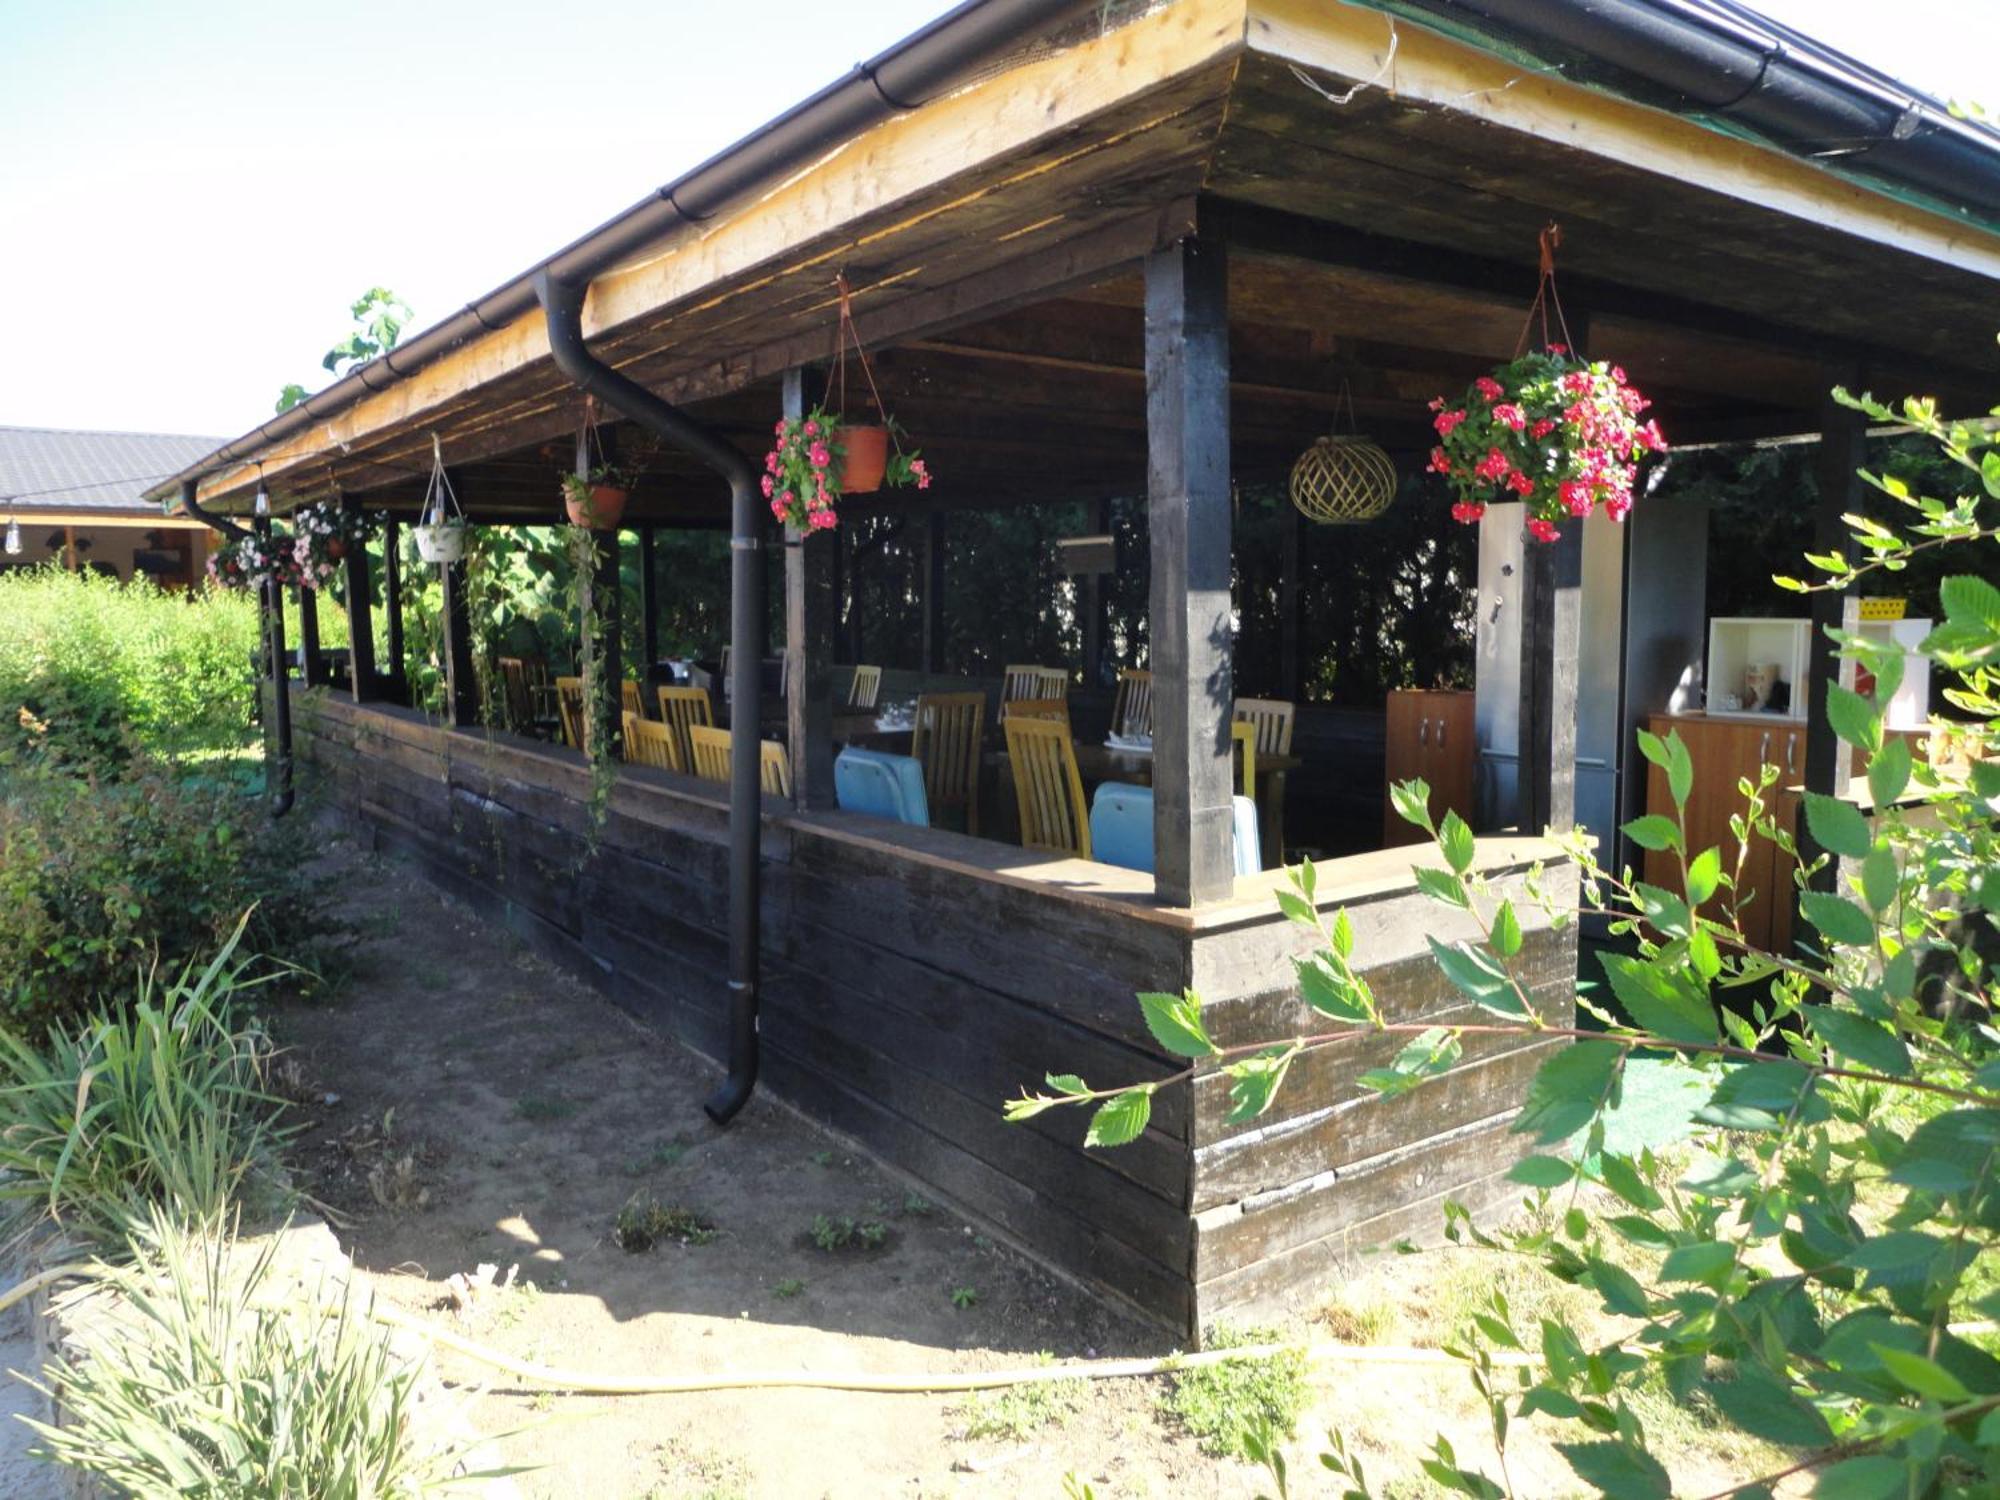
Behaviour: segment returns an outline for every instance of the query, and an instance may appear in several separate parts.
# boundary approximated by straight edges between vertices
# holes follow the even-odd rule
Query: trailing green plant
[[[107,1324],[85,1332],[86,1357],[53,1359],[35,1384],[61,1404],[60,1426],[25,1419],[40,1439],[35,1453],[135,1500],[167,1500],[196,1495],[223,1500],[414,1500],[453,1492],[503,1471],[466,1475],[466,1447],[435,1430],[437,1417],[418,1405],[423,1363],[392,1345],[387,1329],[370,1320],[366,1295],[350,1286],[288,1287],[274,1265],[275,1236],[253,1255],[225,1234],[186,1232],[170,1218],[156,1215],[135,1240],[131,1264],[96,1266],[93,1284],[112,1299]]]
[[[619,768],[616,750],[621,688],[611,677],[605,645],[608,620],[604,607],[590,583],[599,565],[599,543],[595,532],[585,527],[571,527],[567,536],[571,569],[568,585],[570,612],[580,627],[579,672],[583,684],[584,750],[591,774],[587,802],[591,847],[606,822]]]
[[[968,1440],[999,1438],[1017,1442],[1025,1440],[1044,1428],[1065,1426],[1086,1404],[1089,1382],[1082,1377],[1014,1385],[997,1391],[974,1393],[957,1412],[963,1423],[963,1436]],[[1035,1362],[1043,1366],[1053,1366],[1056,1360],[1051,1352],[1042,1351]]]
[[[1675,1483],[1648,1440],[1644,1396],[1661,1388],[1683,1402],[1706,1398],[1720,1421],[1795,1456],[1717,1492],[1750,1500],[1807,1474],[1822,1500],[1993,1494],[2000,1481],[2000,1275],[2000,1030],[2000,590],[1990,580],[2000,449],[1989,426],[1941,422],[1927,402],[1889,410],[1863,396],[1850,404],[1929,433],[1951,465],[1977,476],[1978,492],[1945,501],[1869,476],[1916,519],[1901,530],[1863,514],[1847,517],[1858,560],[1811,557],[1827,588],[1898,568],[1918,552],[1955,545],[1984,553],[1980,573],[1947,576],[1938,591],[1944,619],[1919,649],[1947,677],[1964,762],[1955,771],[1914,762],[1907,739],[1884,733],[1903,658],[1834,632],[1842,651],[1875,673],[1868,696],[1831,685],[1819,712],[1858,760],[1875,815],[1846,799],[1804,794],[1808,854],[1773,814],[1777,767],[1743,779],[1727,843],[1698,849],[1688,839],[1693,762],[1677,736],[1640,738],[1643,755],[1662,771],[1675,812],[1636,818],[1623,832],[1678,865],[1679,891],[1597,865],[1587,833],[1561,840],[1582,881],[1580,901],[1540,872],[1498,885],[1477,872],[1475,837],[1454,813],[1433,824],[1421,782],[1394,788],[1396,810],[1429,833],[1440,862],[1416,878],[1468,937],[1427,936],[1440,972],[1483,1015],[1456,1027],[1389,1020],[1357,961],[1355,931],[1345,912],[1321,913],[1312,865],[1301,866],[1279,904],[1315,940],[1295,972],[1311,1029],[1264,1043],[1218,1047],[1208,1036],[1196,993],[1139,997],[1153,1039],[1189,1064],[1170,1080],[1096,1090],[1069,1074],[1009,1105],[1016,1120],[1064,1106],[1091,1106],[1090,1145],[1119,1145],[1143,1131],[1156,1090],[1209,1070],[1228,1077],[1235,1122],[1262,1115],[1303,1053],[1366,1034],[1405,1039],[1390,1061],[1356,1080],[1376,1096],[1404,1095],[1452,1076],[1468,1035],[1562,1040],[1535,1072],[1514,1127],[1533,1149],[1510,1172],[1537,1208],[1524,1227],[1485,1227],[1449,1204],[1447,1237],[1497,1257],[1527,1257],[1594,1296],[1612,1332],[1584,1331],[1558,1308],[1529,1328],[1497,1297],[1454,1345],[1488,1412],[1499,1473],[1485,1472],[1439,1435],[1423,1468],[1433,1484],[1484,1500],[1518,1493],[1507,1464],[1508,1440],[1526,1421],[1554,1425],[1555,1446],[1587,1488],[1623,1500],[1670,1496]],[[1614,1146],[1605,1126],[1635,1052],[1679,1053],[1707,1082],[1694,1166]],[[1599,1030],[1546,1013],[1527,983],[1522,913],[1537,905],[1549,926],[1600,913],[1626,948],[1601,957],[1616,1011],[1579,996]],[[1791,879],[1807,931],[1792,954],[1759,953],[1743,936],[1750,852],[1761,840]],[[1339,1441],[1321,1458],[1353,1498],[1374,1492]],[[1282,1453],[1261,1447],[1282,1493]]]
[[[1250,1458],[1253,1443],[1265,1432],[1290,1437],[1307,1401],[1306,1362],[1303,1347],[1290,1347],[1265,1358],[1246,1358],[1171,1371],[1161,1407],[1208,1452],[1216,1456]],[[1220,1350],[1281,1341],[1273,1330],[1220,1327],[1211,1331],[1207,1346]]]
[[[642,1253],[670,1240],[685,1246],[702,1246],[713,1242],[720,1232],[712,1219],[698,1211],[682,1205],[664,1205],[654,1195],[642,1193],[634,1195],[620,1210],[614,1226],[614,1240],[629,1253]]]
[[[0,1029],[0,1208],[9,1241],[51,1236],[108,1253],[155,1214],[216,1231],[255,1178],[269,1185],[282,1132],[278,1120],[282,1105],[266,1089],[269,1040],[233,1017],[233,1001],[253,983],[239,928],[212,958],[164,978],[155,970],[139,978],[132,1000],[52,1028],[40,1044],[13,1029]]]

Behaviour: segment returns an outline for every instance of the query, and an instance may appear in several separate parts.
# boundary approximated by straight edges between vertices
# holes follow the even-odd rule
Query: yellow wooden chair
[[[1014,715],[1003,723],[1018,807],[1022,847],[1092,857],[1088,812],[1068,726],[1055,720]]]
[[[641,686],[636,681],[624,680],[621,684],[621,709],[624,714],[645,718]]]
[[[860,712],[874,711],[878,706],[882,677],[882,668],[878,665],[856,665],[854,669],[846,706],[850,710]]]
[[[714,725],[710,699],[706,689],[690,686],[661,685],[656,692],[662,720],[670,727],[677,741],[683,765],[694,766],[691,744],[691,732],[694,727]]]
[[[1027,664],[1008,664],[1003,669],[1003,689],[1000,713],[1002,720],[1008,718],[1013,703],[1020,700],[1066,699],[1069,688],[1069,675],[1066,669],[1045,667]]]
[[[788,755],[784,744],[774,740],[761,740],[760,745],[760,778],[762,790],[766,796],[788,799],[792,798],[792,781]]]
[[[1007,718],[1018,717],[1050,720],[1061,723],[1067,732],[1070,728],[1069,706],[1065,698],[1038,698],[1034,699],[1017,699],[1007,704]]]
[[[986,703],[985,693],[920,694],[915,707],[912,754],[922,765],[927,799],[933,825],[941,808],[963,807],[967,833],[977,835],[981,741]]]
[[[623,714],[625,758],[628,762],[685,774],[687,764],[682,760],[679,742],[669,726],[659,721],[643,718],[631,711]]]
[[[557,676],[555,684],[564,742],[571,747],[581,750],[585,747],[585,708],[584,683],[581,677]]]
[[[1239,787],[1240,794],[1254,799],[1256,794],[1256,763],[1258,747],[1258,727],[1247,720],[1236,720],[1231,727],[1233,747],[1239,751],[1240,782]]]
[[[1119,669],[1110,725],[1112,733],[1126,737],[1144,737],[1152,734],[1152,674],[1149,670]]]
[[[727,783],[730,777],[731,736],[729,731],[704,724],[692,724],[687,731],[691,748],[693,772],[698,778]]]
[[[1256,727],[1256,748],[1266,755],[1289,755],[1291,751],[1295,713],[1295,704],[1289,701],[1238,697],[1234,702],[1234,717],[1236,721],[1253,723]]]

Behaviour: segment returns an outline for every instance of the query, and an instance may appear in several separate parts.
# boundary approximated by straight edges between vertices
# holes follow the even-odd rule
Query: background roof
[[[51,429],[0,426],[0,505],[9,511],[100,509],[109,513],[159,514],[159,507],[143,499],[142,491],[219,446],[222,440],[211,436]]]

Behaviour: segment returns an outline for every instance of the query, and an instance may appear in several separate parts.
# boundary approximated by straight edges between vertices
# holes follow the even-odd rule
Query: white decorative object
[[[1903,658],[1903,679],[1887,704],[1885,726],[1892,730],[1921,729],[1929,722],[1930,660],[1917,649],[1934,627],[1928,618],[1870,619],[1862,606],[1871,602],[1851,597],[1844,605],[1843,629],[1875,644],[1900,646]],[[1873,684],[1854,661],[1842,659],[1839,680],[1844,687],[1872,696]]]
[[[1809,619],[1723,617],[1710,620],[1706,677],[1710,714],[1801,721],[1806,717],[1806,681],[1811,624]]]
[[[459,562],[464,555],[466,522],[442,462],[441,445],[436,434],[432,433],[434,462],[420,519],[413,532],[420,558],[426,563],[443,565]]]

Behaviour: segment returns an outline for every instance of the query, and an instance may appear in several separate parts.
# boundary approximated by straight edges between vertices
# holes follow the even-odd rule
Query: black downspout
[[[731,491],[732,561],[731,698],[736,707],[731,728],[730,855],[730,945],[728,1077],[704,1108],[716,1124],[727,1124],[749,1099],[757,1080],[759,1060],[758,1021],[761,792],[759,702],[765,640],[759,498],[756,471],[743,455],[719,436],[589,354],[580,326],[586,283],[560,280],[545,268],[535,275],[535,293],[544,310],[552,356],[559,370],[575,385],[649,431],[695,456],[726,479]]]
[[[285,660],[282,585],[267,581],[264,597],[266,620],[267,667],[273,682],[273,730],[276,743],[276,775],[270,810],[273,820],[285,816],[295,801],[288,665]],[[198,478],[181,481],[182,508],[220,534],[239,540],[248,540],[253,533],[218,514],[205,510],[198,501]],[[260,524],[260,530],[268,535],[268,522]]]

